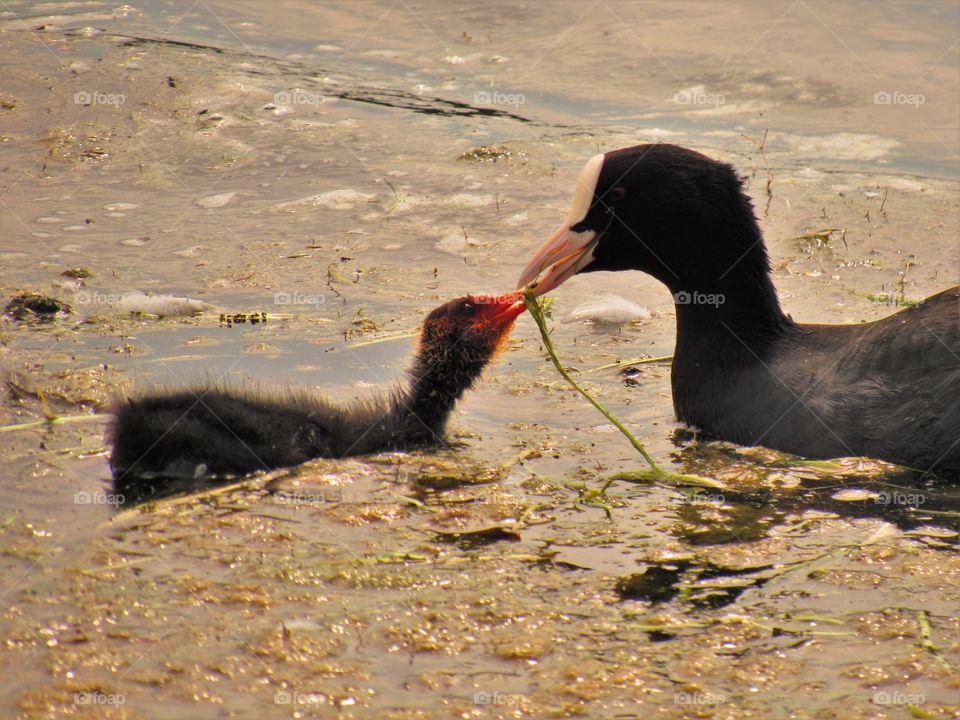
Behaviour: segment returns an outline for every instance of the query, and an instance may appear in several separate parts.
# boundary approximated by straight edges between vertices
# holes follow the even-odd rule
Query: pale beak
[[[543,295],[561,284],[593,261],[593,253],[596,243],[596,232],[592,230],[581,232],[573,232],[568,225],[563,225],[543,244],[524,269],[517,283],[517,288],[533,292],[535,296]]]
[[[531,292],[538,296],[550,291],[592,262],[598,234],[593,230],[578,232],[571,230],[586,218],[592,204],[605,158],[602,153],[592,157],[585,165],[578,178],[570,209],[563,223],[533,256],[521,274],[516,287]]]

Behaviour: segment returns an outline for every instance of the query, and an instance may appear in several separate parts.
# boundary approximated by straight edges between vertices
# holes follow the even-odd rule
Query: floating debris
[[[207,246],[200,244],[190,246],[174,252],[172,254],[179,257],[190,258],[198,256],[206,250]]]
[[[130,210],[134,210],[143,207],[141,203],[129,201],[118,201],[116,202],[107,203],[102,206],[102,209],[108,212],[124,212]]]
[[[513,154],[511,150],[504,145],[484,145],[473,149],[459,156],[457,160],[467,161],[482,162],[489,161],[496,162],[502,159],[509,159]]]
[[[224,326],[231,327],[236,324],[239,325],[248,323],[254,325],[267,322],[267,312],[255,312],[245,313],[239,312],[237,313],[221,313],[219,316],[219,325]]]
[[[214,209],[223,207],[229,203],[238,193],[235,191],[212,195],[196,200],[196,204],[201,207],[207,209]]]
[[[278,203],[271,206],[270,210],[280,212],[287,212],[309,207],[326,207],[334,209],[347,209],[359,204],[372,202],[376,199],[375,195],[365,193],[349,188],[344,188],[305,196],[294,200]]]
[[[23,293],[14,297],[5,307],[5,313],[19,320],[26,320],[36,318],[50,320],[59,314],[69,314],[73,312],[72,307],[68,304],[54,298],[35,293]]]
[[[871,302],[897,306],[901,306],[908,307],[916,305],[922,301],[907,298],[901,294],[895,293],[892,290],[887,293],[875,294],[870,293],[864,294],[864,297]]]
[[[521,536],[515,529],[502,526],[495,526],[481,529],[458,532],[439,532],[435,537],[436,542],[453,544],[463,550],[473,550],[488,545],[503,541],[517,542],[521,540]]]
[[[350,335],[356,333],[362,335],[372,334],[380,331],[380,329],[374,321],[368,318],[359,318],[351,323],[357,329],[349,331]]]
[[[879,497],[879,493],[860,488],[845,488],[831,495],[832,500],[844,502],[854,502],[872,500],[876,501]]]
[[[600,324],[621,325],[650,319],[651,314],[648,309],[622,297],[611,294],[604,294],[580,304],[568,315],[564,322],[573,322],[582,321]]]
[[[664,566],[649,566],[644,572],[618,579],[615,589],[622,599],[635,600],[642,600],[650,602],[661,602],[671,599],[677,595],[679,591],[676,586],[685,568],[674,565]]]
[[[169,295],[156,295],[134,292],[123,296],[119,303],[119,309],[132,313],[141,313],[155,315],[159,317],[180,316],[191,316],[199,314],[214,307],[205,302],[188,298]]]
[[[114,133],[107,129],[90,127],[85,131],[74,132],[70,130],[59,128],[53,128],[49,130],[41,137],[41,141],[48,149],[48,158],[71,162],[98,162],[106,159],[111,155],[106,147],[112,139]]]

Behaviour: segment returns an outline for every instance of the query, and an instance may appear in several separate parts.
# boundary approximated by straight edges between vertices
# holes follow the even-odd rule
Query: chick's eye
[[[611,204],[615,204],[624,200],[627,194],[627,192],[625,188],[621,186],[617,186],[610,190],[607,196],[608,202]]]

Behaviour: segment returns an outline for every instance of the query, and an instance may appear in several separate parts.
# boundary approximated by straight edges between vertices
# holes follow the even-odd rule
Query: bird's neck
[[[701,267],[685,277],[663,278],[674,296],[677,319],[677,355],[692,352],[700,354],[707,352],[718,353],[725,349],[734,354],[740,350],[763,357],[767,347],[793,325],[789,317],[783,313],[771,278],[768,258],[759,228],[753,224],[750,231],[729,246],[748,248],[741,255],[717,263],[715,267]]]
[[[435,444],[443,441],[446,422],[459,399],[479,375],[483,365],[458,358],[451,353],[435,354],[420,352],[409,372],[409,386],[395,397],[391,410],[392,419],[399,434],[410,444]]]
[[[703,290],[674,291],[677,325],[677,334],[671,376],[675,413],[681,421],[701,427],[709,433],[718,431],[713,423],[717,415],[722,415],[738,378],[746,373],[758,378],[767,378],[770,373],[757,371],[764,369],[777,341],[789,333],[795,324],[781,310],[769,273],[761,242],[757,246],[760,252],[745,258],[725,276],[703,286]],[[677,292],[689,292],[686,303],[677,302]]]

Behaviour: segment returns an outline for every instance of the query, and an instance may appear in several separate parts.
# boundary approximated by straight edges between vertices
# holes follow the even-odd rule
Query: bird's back
[[[261,391],[251,393],[229,392],[222,389],[205,389],[129,399],[118,404],[111,432],[114,447],[111,460],[115,476],[153,474],[181,475],[185,474],[238,475],[257,470],[297,464],[312,457],[331,454],[337,429],[331,426],[331,412],[328,405],[302,395],[276,400]]]
[[[917,469],[960,468],[960,289],[952,288],[884,319],[860,325],[798,325],[792,337],[778,348],[772,367],[816,422],[823,437],[846,454],[882,457]]]

